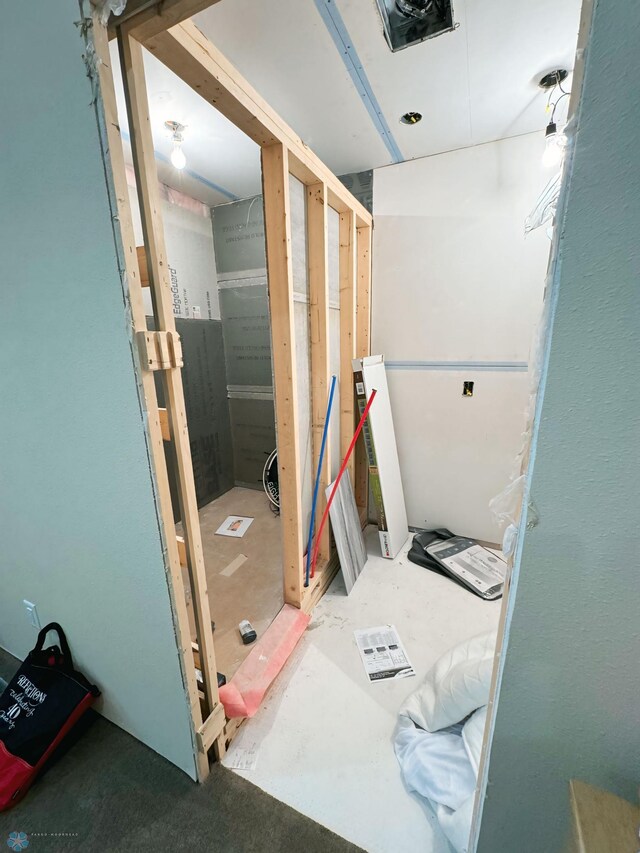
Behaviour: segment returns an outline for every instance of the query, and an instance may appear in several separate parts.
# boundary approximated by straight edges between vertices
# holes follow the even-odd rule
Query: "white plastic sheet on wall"
[[[306,191],[304,185],[297,179],[290,175],[289,182],[291,213],[291,247],[294,299],[294,322],[298,419],[298,448],[301,467],[301,496],[303,529],[306,533],[310,521],[314,477],[311,426],[311,373],[308,264],[306,226]]]
[[[329,434],[330,446],[330,465],[332,479],[337,476],[341,464],[340,431],[340,398],[342,390],[340,386],[340,327],[339,292],[340,284],[339,256],[339,214],[334,210],[330,208],[328,212],[328,275],[330,308],[329,313],[329,357],[331,374],[338,377],[333,403]]]
[[[208,208],[195,200],[193,206],[189,204],[185,195],[176,191],[162,194],[161,207],[168,264],[175,316],[187,319],[220,319],[220,313],[212,226]],[[136,246],[143,245],[143,235],[137,196],[135,188],[129,184],[129,192]],[[153,314],[150,289],[143,288],[144,309],[148,315]]]

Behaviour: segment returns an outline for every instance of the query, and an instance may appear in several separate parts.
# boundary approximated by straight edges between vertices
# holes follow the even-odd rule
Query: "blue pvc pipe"
[[[317,501],[322,467],[325,451],[327,438],[336,382],[336,375],[332,376],[323,432],[314,489],[311,512],[307,548],[304,586],[308,588],[309,584],[311,554],[311,550],[313,538],[313,532]]]

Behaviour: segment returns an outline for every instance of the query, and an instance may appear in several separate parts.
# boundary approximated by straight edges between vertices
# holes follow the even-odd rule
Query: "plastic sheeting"
[[[122,14],[126,6],[127,0],[98,0],[97,4],[97,9],[101,23],[106,26],[109,18],[111,14],[118,16]]]
[[[556,255],[558,235],[552,232],[552,245],[545,285],[545,298],[532,349],[529,371],[530,389],[521,447],[514,461],[511,477],[506,487],[490,501],[489,508],[496,519],[504,528],[502,550],[506,558],[515,554],[518,537],[521,512],[526,490],[526,470],[529,458],[540,381],[546,345],[550,331],[552,312],[550,295]],[[554,215],[562,188],[565,165],[557,175],[549,182],[529,219],[533,222],[534,215],[540,218],[548,213],[553,201],[553,210],[546,220]],[[564,160],[565,164],[570,161],[574,142],[575,122],[573,116],[564,128],[566,142]],[[528,503],[527,530],[536,526],[539,520],[534,505]]]
[[[540,195],[533,209],[529,215],[525,220],[525,233],[529,233],[542,225],[554,217],[560,192],[561,185],[562,171],[559,171],[547,184]]]

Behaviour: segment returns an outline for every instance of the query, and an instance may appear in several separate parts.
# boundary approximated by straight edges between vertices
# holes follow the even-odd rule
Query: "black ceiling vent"
[[[382,19],[386,38],[391,50],[395,52],[443,33],[452,31],[455,27],[451,0],[376,0]]]

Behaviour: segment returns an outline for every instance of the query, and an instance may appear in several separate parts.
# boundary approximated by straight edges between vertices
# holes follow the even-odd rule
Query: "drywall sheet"
[[[488,501],[506,486],[525,423],[526,398],[519,391],[528,384],[526,371],[532,337],[541,310],[549,247],[543,228],[525,236],[524,220],[549,177],[541,168],[542,133],[534,133],[390,166],[375,171],[373,253],[372,350],[385,354],[410,525],[424,527],[435,519],[453,531],[494,542],[502,541],[501,529],[489,514]],[[464,380],[475,380],[474,397],[462,398]]]
[[[264,270],[266,264],[263,203],[261,194],[252,198],[217,206],[212,211],[217,271],[219,276],[250,270]]]
[[[219,291],[228,385],[272,386],[271,347],[269,313],[266,279],[251,279],[250,282],[262,282],[248,284],[244,281],[234,282],[225,282],[225,286]]]
[[[231,424],[233,439],[233,452],[235,479],[236,484],[251,488],[262,489],[262,477],[264,465],[268,456],[276,446],[275,421],[273,401],[250,398],[238,398],[232,396],[229,401]]]
[[[363,398],[368,400],[375,388],[376,394],[367,419],[368,430],[365,437],[369,459],[370,480],[372,489],[378,480],[379,490],[377,497],[379,532],[382,556],[392,559],[398,554],[409,535],[404,495],[394,429],[393,417],[387,384],[386,369],[381,355],[354,360],[353,365],[356,376],[356,393],[360,405]],[[365,388],[359,388],[360,376]]]
[[[544,368],[528,497],[536,512],[521,529],[521,564],[514,567],[506,645],[501,654],[503,670],[488,768],[490,783],[479,830],[478,852],[564,850],[571,825],[569,779],[581,779],[637,803],[640,723],[638,645],[640,607],[638,497],[640,458],[638,451],[639,402],[636,388],[640,358],[638,347],[638,244],[640,184],[637,155],[640,121],[638,78],[640,3],[595,3],[588,43],[581,38],[579,48],[586,65],[574,138],[573,155],[558,213],[558,259],[550,288],[557,301],[547,364]],[[638,850],[637,835],[631,834],[621,849]]]
[[[221,321],[176,319],[176,328],[181,338],[184,363],[182,374],[186,411],[198,507],[203,506],[233,487],[233,457],[222,332]],[[174,455],[172,443],[165,443],[175,520],[180,519]],[[161,377],[157,376],[156,383],[159,405],[165,406]],[[154,328],[153,318],[148,317],[147,322],[150,329]]]
[[[367,554],[359,515],[348,470],[346,470],[338,485],[330,509],[330,519],[346,590],[349,595],[367,560]],[[334,482],[326,488],[326,496],[328,501],[333,490]]]
[[[486,372],[471,367],[464,371],[443,370],[407,371],[386,369],[409,523],[413,526],[430,529],[446,526],[457,533],[492,542],[501,542],[501,535],[488,503],[508,482],[522,442],[523,415],[529,399],[530,381],[527,372]],[[463,383],[466,379],[474,382],[474,397],[468,398],[462,395]]]
[[[11,143],[0,158],[1,201],[7,212],[2,219],[3,300],[0,321],[2,425],[0,432],[0,646],[22,659],[35,643],[37,632],[25,617],[23,598],[36,603],[42,624],[56,619],[64,626],[78,668],[102,688],[98,711],[189,774],[195,776],[191,716],[183,682],[173,620],[145,419],[134,369],[132,332],[121,281],[122,253],[114,238],[112,179],[101,156],[103,143],[92,104],[96,95],[82,59],[88,50],[78,22],[78,0],[58,0],[54,3],[2,3],[2,112],[12,120]],[[120,845],[113,833],[97,846]],[[3,814],[4,840],[13,821]],[[65,827],[54,819],[47,823],[52,832]]]

